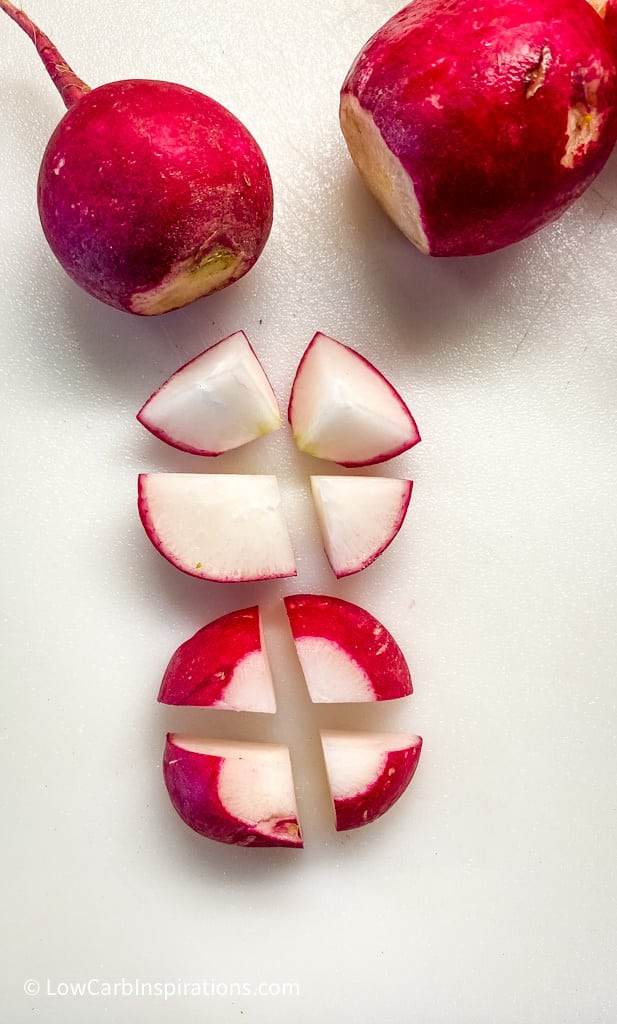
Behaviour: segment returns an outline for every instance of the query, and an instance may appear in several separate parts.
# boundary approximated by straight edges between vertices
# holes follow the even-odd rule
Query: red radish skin
[[[324,595],[298,594],[285,597],[284,602],[295,644],[313,638],[333,644],[365,676],[370,695],[367,699],[378,701],[394,699],[410,695],[413,691],[412,681],[408,665],[400,648],[388,630],[367,610],[344,600]]]
[[[275,846],[299,848],[303,846],[302,838],[297,818],[294,813],[284,813],[279,817],[275,816],[265,821],[252,823],[235,816],[221,798],[220,793],[222,774],[227,758],[185,749],[172,734],[168,734],[163,760],[163,778],[173,806],[184,822],[195,831],[218,842],[242,846],[259,847],[271,847]],[[254,769],[259,763],[258,745],[255,745]],[[233,748],[233,741],[229,741],[228,745]]]
[[[158,702],[170,705],[226,708],[236,710],[274,712],[276,708],[270,672],[264,649],[260,615],[258,605],[228,613],[203,627],[175,651],[164,674],[158,697]],[[229,691],[233,689],[239,674],[250,661],[255,677],[255,686],[250,698],[239,703],[237,698],[230,702]]]
[[[369,188],[396,224],[419,249],[437,257],[488,253],[528,236],[557,217],[588,187],[609,157],[617,137],[617,70],[610,32],[586,0],[426,0],[416,0],[393,17],[366,44],[347,75],[341,92],[340,123],[352,156]]]
[[[617,42],[617,0],[587,0],[604,21],[611,36],[614,42]]]
[[[154,80],[131,80],[109,83],[92,90],[77,78],[45,35],[8,0],[0,0],[0,8],[16,21],[33,40],[68,109],[46,147],[38,180],[38,205],[42,227],[52,251],[71,278],[87,292],[113,307],[140,315],[156,315],[184,305],[238,280],[254,265],[267,240],[272,222],[273,200],[271,179],[263,153],[244,125],[219,103],[186,86]]]

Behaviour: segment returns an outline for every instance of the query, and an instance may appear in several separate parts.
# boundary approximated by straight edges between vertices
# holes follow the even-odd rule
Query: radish
[[[305,350],[295,375],[289,405],[288,417],[297,446],[304,452],[349,467],[354,467],[383,462],[407,450],[420,441],[418,429],[406,404],[391,384],[375,366],[353,349],[318,331]]]
[[[164,442],[181,450],[205,456],[215,456],[245,444],[278,428],[282,422],[277,401],[263,368],[243,331],[239,331],[217,343],[181,367],[147,400],[137,415],[138,421]]]
[[[412,492],[412,481],[393,478],[366,476],[312,476],[310,482],[326,556],[337,579],[365,570],[391,544],[404,522]]]
[[[0,0],[0,7],[30,36],[68,111],[52,135],[44,154],[38,179],[38,206],[43,231],[52,250],[70,278],[92,295],[113,307],[140,315],[155,315],[174,309],[237,281],[254,265],[266,242],[272,224],[273,200],[270,174],[261,150],[245,126],[219,103],[192,89],[176,84],[153,80],[127,80],[106,84],[92,90],[74,74],[45,34],[9,0]]]
[[[260,613],[257,605],[226,614],[204,626],[175,651],[164,674],[158,697],[158,702],[170,705],[212,707],[230,710],[273,713],[277,710],[271,672],[265,648]]]
[[[617,0],[587,0],[604,21],[614,41],[617,41]]]
[[[364,826],[386,813],[400,797],[412,780],[418,764],[423,741],[420,736],[377,733],[359,733],[334,730],[322,730],[321,736],[324,755],[335,815],[336,830],[341,831]]]
[[[278,484],[274,476],[165,473],[142,473],[138,480],[138,511],[146,533],[157,550],[178,569],[198,578],[221,582],[244,582],[296,575],[294,556],[282,511]]]
[[[299,594],[285,597],[284,602],[298,656],[312,702],[368,702],[394,699],[410,695],[413,689],[409,669],[401,649],[386,628],[366,609],[341,599],[323,595]]]
[[[346,77],[341,91],[340,122],[350,153],[368,187],[400,230],[422,251],[437,257],[486,253],[522,239],[559,216],[588,187],[606,161],[617,139],[617,71],[610,29],[585,0],[415,0],[387,22],[362,49]]]
[[[169,733],[164,753],[163,768],[164,780],[173,806],[181,818],[194,830],[207,837],[224,843],[256,847],[271,846],[302,847],[289,752],[285,746],[274,744],[261,744],[228,740],[200,740]]]

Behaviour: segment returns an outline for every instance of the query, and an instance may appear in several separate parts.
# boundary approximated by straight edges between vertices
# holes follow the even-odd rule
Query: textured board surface
[[[35,196],[39,159],[63,108],[26,37],[0,14],[0,271],[2,283],[1,435],[3,870],[7,936],[0,1006],[10,1024],[81,1022],[314,1021],[449,1024],[607,1024],[617,1018],[614,966],[617,949],[617,638],[617,154],[584,198],[560,222],[507,251],[474,260],[433,261],[415,252],[380,213],[351,166],[337,123],[338,88],[360,45],[396,8],[384,2],[205,3],[31,0],[29,10],[89,84],[132,76],[178,80],[216,97],[245,121],[264,149],[272,171],[277,209],[271,239],[258,266],[233,288],[174,314],[142,321],[106,308],[76,289],[53,260],[38,225]],[[296,452],[286,429],[210,463],[166,448],[136,423],[135,412],[166,376],[201,349],[240,328],[246,331],[285,405],[299,357],[316,329],[356,347],[386,373],[411,406],[424,439],[413,451],[376,470],[415,479],[409,516],[394,544],[366,572],[337,584],[324,561],[309,495],[308,475],[330,469]],[[298,563],[298,580],[224,587],[182,576],[150,547],[136,515],[136,473],[163,470],[277,473]],[[168,729],[291,743],[306,851],[235,850],[210,843],[188,831],[169,806],[159,768]],[[335,594],[367,606],[398,638],[412,669],[416,694],[399,707],[310,708],[284,626],[281,596],[302,590]],[[214,616],[259,601],[263,607],[279,701],[276,720],[159,707],[154,703],[163,670],[176,645]],[[330,829],[317,729],[346,726],[419,732],[426,742],[413,787],[387,817],[363,830],[337,837]]]

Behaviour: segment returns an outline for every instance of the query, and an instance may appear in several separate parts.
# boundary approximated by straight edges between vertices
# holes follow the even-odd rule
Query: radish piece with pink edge
[[[218,739],[200,739],[168,733],[163,762],[164,781],[174,809],[189,827],[202,835],[222,843],[256,847],[303,847],[299,822],[288,747],[281,745]]]
[[[321,730],[321,737],[324,756],[333,805],[337,832],[364,826],[385,814],[403,794],[413,777],[419,761],[422,745],[421,737],[409,734],[350,732],[335,730]]]
[[[138,479],[138,512],[147,535],[159,553],[181,571],[198,578],[219,582],[255,581],[296,575],[293,551],[282,511],[279,488],[275,477],[263,475],[144,473]]]
[[[412,492],[412,481],[403,479],[367,476],[311,476],[311,488],[324,548],[328,561],[337,579],[359,572],[373,563],[393,541],[404,522]]]
[[[169,445],[194,454],[214,456],[239,447],[279,428],[281,423],[280,411],[271,385],[255,352],[243,331],[238,331],[215,344],[178,369],[146,402],[137,415],[137,420],[153,434]]]
[[[307,453],[348,467],[363,466],[387,461],[412,447],[420,441],[420,434],[408,407],[393,386],[375,366],[353,349],[319,332],[313,338],[302,357],[293,382],[288,413],[289,422],[298,448]]]
[[[276,712],[276,702],[271,672],[265,647],[260,611],[257,605],[228,613],[205,625],[175,650],[164,674],[157,701],[168,705],[210,707],[238,711],[272,713]]]
[[[325,595],[297,594],[285,597],[284,602],[298,656],[311,701],[328,703],[367,702],[396,699],[410,695],[413,689],[410,671],[401,649],[387,629],[366,609],[342,599]]]

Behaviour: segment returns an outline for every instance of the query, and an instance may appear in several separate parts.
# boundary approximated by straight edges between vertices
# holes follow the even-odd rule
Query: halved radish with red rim
[[[403,697],[412,693],[412,680],[406,660],[399,646],[384,625],[365,609],[348,601],[326,595],[298,594],[285,597],[284,602],[300,663],[312,701],[333,703],[382,701]]]
[[[210,707],[239,711],[274,713],[277,709],[272,677],[264,642],[260,612],[257,605],[228,613],[205,625],[175,650],[164,674],[158,697],[159,702],[170,705]]]
[[[289,751],[286,746],[229,740],[199,739],[169,733],[164,753],[163,766],[164,780],[173,806],[179,815],[194,831],[219,842],[243,846],[270,846],[303,847],[298,817]]]

